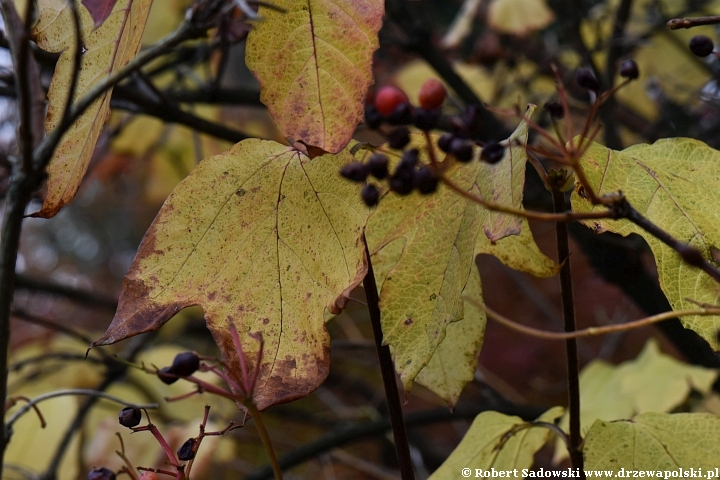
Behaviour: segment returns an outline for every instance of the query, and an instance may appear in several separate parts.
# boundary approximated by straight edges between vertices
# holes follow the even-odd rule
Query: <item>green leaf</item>
[[[478,415],[458,446],[443,464],[431,475],[430,480],[459,478],[463,468],[490,470],[519,470],[510,475],[512,478],[519,477],[520,470],[530,468],[533,463],[535,453],[546,443],[551,432],[545,427],[517,428],[529,425],[519,417],[505,415],[491,410]],[[562,414],[563,407],[553,407],[538,418],[538,421],[551,423]]]
[[[111,12],[99,27],[95,29],[95,21],[84,6],[78,5],[84,50],[74,101],[84,96],[99,82],[134,58],[139,48],[152,0],[118,0]],[[82,114],[63,137],[48,166],[47,195],[42,207],[34,216],[48,218],[53,216],[73,199],[85,174],[99,136],[110,112],[111,88]],[[38,20],[32,30],[39,48],[60,54],[48,93],[48,109],[44,128],[49,132],[59,124],[67,98],[74,67],[74,24],[66,0],[41,0],[38,5]]]
[[[93,345],[106,345],[143,332],[157,329],[182,308],[199,304],[204,310],[207,324],[236,378],[240,378],[239,362],[227,328],[231,322],[239,331],[251,372],[260,368],[254,399],[259,408],[305,396],[325,379],[329,366],[329,338],[324,326],[324,309],[338,314],[344,305],[349,291],[360,283],[366,271],[361,233],[368,214],[354,185],[338,176],[339,167],[353,158],[348,152],[311,159],[294,149],[272,142],[253,139],[241,142],[223,154],[204,160],[171,194],[146,233],[129,273],[125,277],[118,310],[106,334]],[[259,343],[248,335],[260,332],[265,342],[260,366],[255,364]]]
[[[508,234],[507,225],[518,223],[517,232],[521,232],[522,221],[514,217],[508,222],[441,184],[436,193],[428,196],[413,194],[405,197],[390,193],[385,196],[369,220],[366,234],[375,265],[381,264],[376,275],[382,282],[380,301],[384,341],[392,347],[396,368],[406,389],[410,389],[412,382],[426,366],[445,337],[448,325],[465,317],[461,294],[467,287],[472,264],[477,253],[493,253],[498,251],[516,265],[528,264],[536,272],[551,275],[556,272],[555,265],[535,247],[529,230],[525,227],[526,237],[510,236],[493,248],[483,229],[501,237]],[[466,164],[451,163],[445,173],[459,188],[476,195],[501,190],[489,185],[494,182],[504,182],[507,189],[521,193],[516,184],[525,180],[517,171],[524,170],[522,148],[508,149],[505,159],[491,169],[477,161]],[[444,385],[455,384],[451,389],[443,387],[441,362],[434,364],[422,381],[444,398],[452,400],[462,388],[455,379]],[[479,337],[463,339],[462,347],[451,342],[445,347],[463,360],[461,368],[475,370],[468,362],[479,346],[483,329],[479,324],[472,327]],[[424,136],[414,136],[412,145],[421,149],[421,159],[428,162]],[[521,123],[513,137],[522,145],[526,141],[527,127]],[[508,202],[521,201],[521,197],[508,196]],[[467,370],[458,378],[468,378]],[[392,244],[392,254],[385,252]],[[523,258],[513,258],[517,254],[522,254]],[[536,256],[531,261],[527,255]]]
[[[644,413],[630,420],[608,422],[599,420],[593,424],[585,439],[583,450],[586,470],[604,470],[616,472],[623,468],[627,470],[679,471],[679,468],[688,469],[692,468],[715,472],[720,456],[720,418],[712,414],[700,413],[667,414],[662,413]],[[705,478],[705,472],[700,477]]]
[[[720,153],[701,142],[691,139],[678,138],[661,140],[652,145],[636,145],[620,152],[593,143],[582,160],[582,166],[591,185],[599,195],[621,191],[627,198],[633,207],[672,236],[699,249],[707,260],[713,261],[712,251],[720,246],[720,225],[717,220],[717,213],[720,208],[720,198],[717,194],[720,171]],[[713,304],[717,301],[718,284],[704,272],[683,262],[672,249],[627,220],[608,220],[602,219],[583,222],[597,232],[608,230],[624,235],[636,232],[647,241],[655,257],[661,287],[674,310],[698,307],[686,299]],[[708,341],[716,351],[720,348],[716,333],[720,325],[719,317],[693,316],[680,318],[683,325],[695,331]],[[580,212],[601,211],[603,207],[594,207],[578,194],[577,188],[572,195],[573,210]]]
[[[363,100],[372,81],[372,55],[378,46],[377,33],[382,26],[383,0],[273,0],[273,8],[260,7],[259,12],[264,21],[255,23],[247,41],[246,62],[261,84],[261,101],[266,105],[283,136],[329,152],[338,152],[348,143],[356,127],[363,120]]]

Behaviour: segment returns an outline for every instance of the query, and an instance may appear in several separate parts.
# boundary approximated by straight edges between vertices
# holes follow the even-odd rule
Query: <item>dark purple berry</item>
[[[479,136],[481,132],[482,122],[481,118],[482,116],[482,112],[480,106],[476,105],[469,105],[466,109],[463,115],[463,127],[460,133],[466,138],[474,138]]]
[[[439,180],[435,173],[428,165],[422,167],[415,173],[414,180],[414,187],[422,194],[430,194],[436,191],[438,186]]]
[[[444,133],[446,134],[441,135],[437,142],[438,146],[443,152],[448,153],[450,152],[451,141],[455,138],[453,134],[449,133]]]
[[[473,142],[464,139],[458,138],[454,138],[450,144],[450,153],[455,157],[457,161],[465,163],[472,160],[473,154]]]
[[[395,192],[401,195],[407,195],[411,193],[413,188],[414,178],[414,172],[411,172],[398,175],[397,173],[392,176],[389,181],[390,188]]]
[[[437,109],[429,110],[419,108],[415,110],[414,125],[419,129],[425,131],[429,131],[436,127],[441,115],[441,110]]]
[[[689,245],[685,244],[678,248],[678,252],[684,261],[689,264],[693,266],[698,267],[702,266],[704,262],[704,258],[699,250]]]
[[[367,184],[362,187],[361,192],[361,197],[364,203],[369,207],[373,207],[378,203],[380,195],[378,190],[376,186],[371,184]]]
[[[124,407],[118,414],[119,423],[123,426],[129,428],[135,427],[140,423],[142,416],[140,409],[133,407]]]
[[[368,167],[362,163],[358,162],[352,162],[343,166],[340,171],[340,175],[345,178],[352,181],[357,182],[364,182],[370,172]]]
[[[413,121],[413,117],[412,106],[408,103],[402,103],[398,105],[392,113],[386,117],[387,122],[391,125],[410,125]]]
[[[393,149],[403,149],[410,141],[410,133],[408,128],[403,126],[394,129],[387,134],[387,138],[389,147]]]
[[[596,92],[599,90],[600,86],[595,76],[591,70],[584,68],[579,68],[576,74],[576,81],[580,87]]]
[[[491,141],[485,144],[482,150],[481,155],[481,160],[491,164],[495,164],[502,160],[504,156],[505,151],[505,147],[498,143],[499,142]]]
[[[164,383],[169,385],[174,383],[180,378],[171,372],[170,367],[164,367],[159,370],[157,374],[159,379]]]
[[[170,368],[170,372],[182,377],[191,375],[198,370],[200,362],[198,355],[193,352],[184,352],[177,355],[174,359],[173,363]]]
[[[418,163],[419,159],[419,149],[411,149],[404,152],[401,158],[400,162],[396,168],[396,170],[414,170]]]
[[[104,467],[99,468],[95,468],[88,473],[87,480],[115,480],[116,476],[114,472]]]
[[[543,107],[544,110],[547,111],[550,116],[555,119],[562,119],[564,116],[564,109],[560,102],[556,101],[548,101]]]
[[[378,153],[372,155],[369,159],[367,163],[367,167],[369,170],[371,175],[380,180],[385,179],[388,174],[388,159],[386,155]]]
[[[184,461],[188,461],[194,458],[196,453],[195,450],[196,438],[191,438],[182,444],[182,445],[177,451],[177,455],[179,460]]]
[[[633,80],[637,79],[639,76],[639,70],[635,60],[629,59],[622,62],[618,70],[621,77]]]
[[[697,35],[692,37],[689,43],[689,48],[693,54],[699,57],[706,57],[710,55],[714,50],[714,46],[713,42],[709,37],[702,35]]]
[[[364,117],[366,126],[370,129],[375,129],[379,128],[382,123],[383,117],[374,105],[370,104],[365,106]]]

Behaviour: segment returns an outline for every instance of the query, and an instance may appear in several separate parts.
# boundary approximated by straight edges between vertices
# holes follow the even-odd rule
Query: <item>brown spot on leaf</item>
[[[411,318],[406,318],[403,323],[405,326],[409,326],[413,324],[414,322],[415,321]]]

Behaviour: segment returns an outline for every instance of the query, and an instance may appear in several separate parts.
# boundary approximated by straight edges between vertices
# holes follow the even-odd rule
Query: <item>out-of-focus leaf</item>
[[[95,22],[86,8],[79,6],[84,50],[81,69],[79,73],[75,101],[87,94],[96,84],[131,60],[137,53],[152,0],[117,0],[112,11],[99,28],[95,29]],[[52,217],[75,196],[86,170],[102,128],[109,114],[110,89],[88,108],[63,137],[48,166],[47,196],[40,211],[35,216],[46,218]],[[33,34],[40,47],[51,52],[62,52],[58,61],[48,94],[49,101],[45,127],[48,132],[57,126],[61,119],[72,77],[75,47],[72,16],[66,0],[41,0],[38,5],[39,18],[33,29]]]
[[[477,416],[461,442],[446,461],[431,475],[430,480],[441,480],[459,477],[463,469],[468,468],[474,473],[476,468],[487,471],[492,468],[503,471],[528,469],[532,466],[535,454],[547,441],[551,432],[547,428],[541,427],[518,428],[528,424],[519,417],[506,415],[489,410]],[[538,418],[538,421],[553,423],[562,413],[563,407],[553,407]]]
[[[490,4],[488,14],[488,22],[490,27],[502,33],[511,34],[521,36],[526,36],[549,25],[554,19],[554,15],[551,9],[547,5],[545,0],[493,0]]]
[[[200,305],[216,341],[235,378],[241,378],[238,356],[229,331],[230,323],[238,329],[250,372],[260,369],[253,399],[260,409],[307,395],[325,379],[329,365],[329,340],[324,325],[323,310],[338,313],[344,305],[349,291],[361,282],[366,270],[361,234],[368,214],[354,185],[337,175],[341,165],[353,159],[347,152],[310,159],[294,149],[269,141],[245,140],[224,154],[206,159],[173,191],[147,232],[124,283],[117,314],[104,336],[93,345],[106,345],[140,333],[155,330],[185,306]],[[259,366],[255,361],[260,345],[250,334],[261,333],[265,346]]]
[[[264,20],[255,25],[247,40],[246,62],[262,85],[261,100],[267,106],[283,136],[329,152],[338,152],[348,143],[356,127],[363,119],[363,103],[368,87],[372,82],[372,55],[378,46],[377,33],[382,23],[383,4],[381,0],[280,0],[272,3],[284,12],[261,6],[258,13]]]

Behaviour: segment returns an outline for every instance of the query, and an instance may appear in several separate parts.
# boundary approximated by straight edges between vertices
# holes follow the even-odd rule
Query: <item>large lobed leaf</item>
[[[271,2],[282,11],[261,6],[259,12],[264,21],[255,24],[247,40],[246,63],[261,83],[261,100],[266,105],[283,136],[329,152],[338,152],[348,143],[357,125],[362,121],[363,103],[367,90],[372,81],[372,55],[378,46],[377,33],[381,26],[384,4],[382,0],[281,0]]]
[[[99,82],[134,58],[138,50],[152,0],[118,0],[110,13],[99,28],[95,29],[95,20],[84,6],[79,5],[84,51],[74,101],[82,97]],[[110,111],[109,105],[112,88],[88,108],[65,134],[48,166],[47,196],[40,211],[34,215],[45,218],[53,216],[73,199],[85,173],[101,131]],[[57,126],[61,119],[74,69],[74,27],[71,13],[65,0],[39,0],[38,5],[38,20],[32,31],[39,47],[52,52],[61,52],[48,93],[48,108],[45,127],[48,132]]]
[[[329,340],[323,317],[325,308],[337,314],[344,305],[347,292],[360,283],[366,271],[361,233],[368,214],[358,197],[356,186],[338,176],[338,168],[352,158],[348,152],[311,159],[292,148],[272,142],[252,139],[241,142],[225,153],[205,160],[172,192],[144,237],[136,257],[124,281],[118,310],[106,334],[93,345],[106,345],[137,334],[159,328],[179,310],[190,305],[202,305],[211,332],[237,379],[240,375],[239,363],[228,329],[230,322],[238,329],[251,370],[261,369],[253,400],[261,408],[307,395],[326,378],[329,367]],[[264,340],[264,353],[259,366],[254,362],[260,344],[248,335],[260,332]]]
[[[623,469],[628,470],[670,471],[669,476],[689,476],[681,474],[680,469],[694,469],[696,477],[699,469],[706,470],[698,476],[705,478],[707,472],[716,472],[720,455],[720,418],[712,414],[700,413],[669,414],[663,413],[646,413],[637,416],[632,419],[613,422],[598,421],[593,424],[584,441],[583,451],[586,470],[603,470],[615,473]],[[653,476],[665,477],[664,473]]]
[[[712,252],[720,245],[720,223],[717,216],[720,206],[718,187],[720,179],[720,153],[699,141],[682,138],[661,140],[651,145],[637,145],[621,151],[614,151],[593,142],[582,160],[582,166],[592,186],[600,195],[620,191],[625,195],[633,207],[674,237],[699,249],[705,258],[715,262]],[[689,302],[687,298],[700,302],[716,304],[720,293],[720,286],[704,272],[683,262],[672,249],[627,220],[595,220],[584,222],[598,233],[607,230],[624,235],[639,233],[648,243],[655,257],[661,287],[673,309],[696,308],[696,304]],[[720,327],[720,317],[694,316],[681,318],[684,327],[694,330],[709,342],[716,351],[720,348],[716,333]],[[573,209],[580,212],[603,209],[594,207],[575,190],[572,195]]]
[[[468,284],[472,265],[477,253],[498,253],[509,263],[513,257],[516,265],[526,264],[534,272],[549,276],[556,272],[555,265],[537,249],[525,224],[525,237],[511,236],[497,242],[494,248],[488,237],[502,238],[510,224],[520,234],[522,222],[514,217],[508,221],[442,185],[435,194],[427,196],[415,194],[406,197],[390,194],[384,197],[368,222],[367,237],[375,265],[380,264],[382,284],[380,297],[384,342],[392,347],[396,368],[406,389],[410,389],[413,381],[429,362],[445,338],[448,325],[464,318],[463,291],[470,288],[469,294],[476,298],[480,296],[480,286]],[[457,378],[471,379],[484,327],[484,316],[473,313],[471,323],[454,328],[457,334],[441,351],[451,363],[461,362],[462,373],[457,377],[442,372],[450,365],[437,359],[422,376],[422,382],[453,404],[463,385]],[[477,160],[466,165],[454,164],[444,173],[459,187],[476,195],[489,195],[498,189],[489,185],[501,179],[508,190],[516,191],[517,183],[525,179],[512,173],[524,167],[524,150],[519,147],[507,150],[505,159],[495,166],[483,164]],[[527,127],[523,122],[512,137],[523,145],[527,137]],[[520,252],[534,256],[532,260],[517,258]],[[426,147],[419,135],[414,140],[414,145]],[[516,196],[507,200],[519,203],[522,199]],[[494,176],[492,169],[506,173]],[[476,337],[468,337],[468,327]],[[383,251],[392,248],[392,255]]]
[[[469,468],[474,475],[475,469],[503,471],[518,470],[509,477],[521,477],[520,472],[532,466],[535,454],[548,440],[551,431],[544,427],[530,427],[518,429],[518,427],[526,426],[527,422],[516,416],[510,416],[489,410],[478,415],[463,438],[461,442],[446,461],[431,475],[430,480],[458,478],[463,470]],[[538,421],[552,423],[562,414],[563,407],[553,407],[539,417]]]

